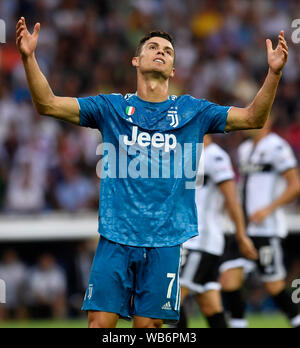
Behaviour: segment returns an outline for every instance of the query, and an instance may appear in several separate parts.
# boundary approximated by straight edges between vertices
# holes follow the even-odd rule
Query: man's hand
[[[253,242],[252,241],[249,237],[245,236],[241,238],[238,238],[238,241],[239,249],[242,255],[246,258],[254,261],[258,259],[258,253],[254,246]]]
[[[35,24],[34,29],[34,31],[31,35],[27,29],[26,23],[24,17],[21,17],[16,26],[16,44],[19,51],[23,58],[31,56],[34,52],[36,48],[40,29],[40,23]]]
[[[59,97],[55,96],[46,78],[41,71],[39,67],[34,54],[37,44],[40,27],[40,23],[35,24],[33,33],[31,35],[27,29],[24,17],[21,17],[16,26],[16,41],[17,47],[22,57],[23,62],[26,75],[33,102],[39,115],[46,115],[78,125],[80,124],[79,109],[79,105],[76,98],[68,97]]]
[[[250,215],[249,221],[256,224],[261,224],[271,213],[272,215],[272,209],[269,207],[267,207],[265,208],[255,212],[251,217]]]
[[[270,39],[267,39],[266,42],[267,47],[268,63],[271,71],[277,75],[281,73],[288,59],[288,47],[286,41],[284,37],[284,31],[281,31],[278,37],[279,41],[277,46],[275,50],[273,50],[272,43]]]
[[[275,50],[273,50],[272,43],[269,39],[266,40],[269,70],[267,77],[263,85],[250,105],[244,108],[231,107],[229,111],[225,130],[228,132],[236,130],[251,129],[259,129],[263,127],[270,113],[274,100],[283,69],[288,59],[288,49],[286,41],[284,37],[284,31],[281,31],[278,37],[279,41]]]

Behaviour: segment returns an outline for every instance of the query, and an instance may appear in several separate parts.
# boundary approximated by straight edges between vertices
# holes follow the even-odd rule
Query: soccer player
[[[281,208],[295,199],[300,193],[300,180],[295,157],[288,143],[283,139],[271,131],[271,120],[269,119],[262,131],[249,131],[250,139],[241,144],[238,150],[238,154],[241,172],[243,176],[243,204],[247,222],[247,233],[252,240],[259,253],[259,258],[256,264],[266,291],[271,296],[278,307],[289,319],[292,326],[300,328],[300,316],[298,312],[297,305],[292,302],[291,297],[286,290],[286,285],[285,281],[286,273],[283,260],[282,239],[286,237],[288,232],[283,212]],[[245,319],[245,303],[240,289],[243,283],[243,267],[237,268],[238,264],[233,263],[233,267],[228,267],[221,280],[227,301],[228,309],[232,316],[232,327],[244,327],[248,324]]]
[[[222,255],[219,267],[219,283],[221,284],[223,301],[225,304],[226,312],[230,315],[229,324],[230,328],[248,328],[248,322],[245,316],[246,306],[241,287],[248,272],[253,271],[253,265],[250,261],[245,259],[241,253],[235,237],[232,233],[225,233],[225,246],[223,255]]]
[[[22,58],[33,101],[39,114],[51,116],[81,126],[100,129],[103,139],[104,160],[102,164],[99,212],[99,227],[100,239],[92,267],[89,284],[83,306],[88,312],[89,327],[115,327],[120,317],[133,317],[133,327],[159,327],[163,320],[178,320],[180,305],[179,269],[181,244],[198,233],[195,194],[196,172],[192,173],[199,160],[200,149],[204,134],[245,129],[261,128],[268,117],[284,67],[288,58],[288,48],[282,30],[279,35],[277,48],[273,49],[271,40],[267,40],[269,71],[262,88],[249,106],[242,108],[221,106],[186,95],[178,97],[168,95],[169,81],[174,75],[175,50],[173,40],[169,34],[164,32],[151,32],[141,39],[136,54],[131,61],[137,72],[137,93],[124,96],[119,94],[101,95],[86,98],[62,97],[54,95],[45,77],[40,70],[35,56],[40,24],[35,24],[33,34],[29,33],[23,16],[16,25],[16,43]]]
[[[211,136],[206,135],[204,139],[204,177],[203,186],[196,187],[196,201],[198,217],[198,229],[199,235],[189,240],[183,244],[183,255],[182,266],[180,274],[181,290],[181,299],[182,307],[180,313],[180,320],[177,327],[182,328],[186,327],[186,322],[183,305],[185,299],[191,290],[196,296],[196,300],[210,327],[213,328],[226,328],[227,326],[222,304],[220,291],[222,286],[218,283],[220,259],[224,249],[224,230],[222,223],[225,205],[234,223],[236,231],[236,237],[241,251],[246,258],[256,260],[258,256],[252,242],[246,235],[244,218],[242,208],[238,198],[231,161],[228,155],[223,149],[213,142]]]

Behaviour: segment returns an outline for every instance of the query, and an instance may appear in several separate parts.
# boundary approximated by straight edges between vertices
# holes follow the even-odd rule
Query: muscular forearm
[[[76,98],[68,97],[58,97],[54,95],[45,77],[39,67],[34,54],[37,44],[40,27],[40,23],[35,24],[33,33],[31,35],[27,28],[24,17],[21,17],[16,26],[16,44],[22,58],[28,83],[32,98],[37,110],[41,114],[50,116],[75,124],[80,124],[79,110],[79,106]]]
[[[287,183],[286,189],[284,191],[281,195],[272,202],[268,208],[269,208],[270,213],[271,213],[281,206],[283,206],[290,203],[297,198],[300,194],[300,178],[299,173],[297,168],[292,168],[284,173],[283,176]]]
[[[225,201],[225,206],[231,218],[234,223],[236,230],[236,236],[238,239],[242,238],[246,236],[246,232],[245,223],[243,212],[239,201],[235,184],[233,180],[229,180],[220,184],[219,187],[224,197]]]
[[[231,217],[234,222],[236,227],[236,231],[235,236],[237,240],[239,247],[239,249],[243,256],[249,259],[253,260],[257,260],[258,256],[257,252],[251,239],[247,236],[246,231],[245,222],[242,209],[237,199],[235,204],[230,206],[230,213]]]
[[[272,212],[276,210],[278,208],[285,205],[290,203],[296,199],[299,195],[299,189],[295,189],[295,187],[291,186],[290,185],[283,193],[283,194],[274,201],[273,201],[269,207],[270,211]]]
[[[280,79],[281,79],[282,73],[275,74],[270,68],[268,74],[262,87],[257,94],[254,100],[248,108],[249,112],[250,122],[253,128],[258,128],[263,127],[271,111]]]
[[[243,238],[246,236],[246,232],[245,223],[242,210],[238,201],[234,202],[233,201],[231,202],[227,202],[226,205],[227,205],[229,214],[231,218],[234,223],[236,230],[236,237],[238,240]]]
[[[51,89],[47,80],[41,71],[39,67],[34,54],[27,57],[22,57],[28,83],[33,101],[36,107],[37,111],[41,114],[47,115],[49,109],[52,101],[54,97],[54,95]]]

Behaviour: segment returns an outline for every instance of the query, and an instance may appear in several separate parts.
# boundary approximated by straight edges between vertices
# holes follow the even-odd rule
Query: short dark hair
[[[164,31],[155,30],[157,31],[152,31],[148,33],[144,36],[141,39],[138,45],[136,52],[136,56],[139,56],[141,52],[142,48],[146,41],[153,37],[160,37],[165,39],[169,41],[172,45],[174,48],[174,40],[172,36],[168,33]]]

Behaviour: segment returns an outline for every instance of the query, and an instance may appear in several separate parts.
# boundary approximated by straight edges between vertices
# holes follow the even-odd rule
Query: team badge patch
[[[131,106],[128,106],[126,109],[126,113],[128,116],[132,116],[134,114],[135,110],[135,108]]]
[[[178,116],[178,107],[171,107],[169,111],[168,112],[167,118],[168,117],[170,117],[172,121],[170,124],[173,128],[175,128],[179,125]]]

